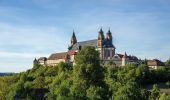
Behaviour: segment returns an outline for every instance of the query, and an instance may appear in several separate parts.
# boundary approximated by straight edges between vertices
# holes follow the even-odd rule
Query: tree
[[[166,66],[169,67],[170,67],[170,57],[165,63]]]
[[[151,92],[150,98],[151,100],[155,100],[158,99],[160,92],[160,91],[157,84],[154,84],[152,89]]]
[[[9,90],[9,86],[7,85],[9,85],[8,80],[10,78],[4,77],[0,77],[0,100],[5,100],[6,98],[6,96]]]
[[[105,71],[105,77],[112,78],[114,77],[114,73],[118,70],[118,68],[115,63],[111,62],[108,63],[104,65]]]
[[[103,88],[94,86],[90,86],[86,91],[87,93],[87,98],[90,100],[102,100],[102,92],[105,92],[103,91],[104,89]]]
[[[137,81],[139,84],[143,84],[147,83],[147,78],[149,75],[149,70],[148,66],[147,66],[144,64],[140,64],[136,69],[136,77]]]
[[[75,58],[76,64],[73,68],[73,71],[74,75],[77,79],[79,78],[84,80],[88,83],[86,84],[100,85],[103,80],[104,76],[103,72],[103,68],[100,64],[99,59],[99,55],[98,51],[96,51],[94,47],[89,46],[85,46],[87,47],[82,48],[78,54],[77,54]]]
[[[140,89],[135,82],[128,82],[128,83],[121,87],[119,89],[115,95],[114,100],[142,100],[141,93]]]
[[[11,89],[7,96],[7,97],[9,100],[13,100],[14,98],[15,97],[22,98],[26,97],[27,93],[26,95],[27,90],[24,88],[24,83],[26,82],[27,78],[27,74],[25,73],[20,73],[20,79],[17,81],[19,82],[17,82],[10,87]]]
[[[98,51],[96,51],[94,47],[89,46],[85,46],[87,47],[82,48],[78,53],[75,58],[76,65],[74,66],[73,67],[73,76],[72,78],[73,84],[71,88],[71,92],[74,97],[74,98],[79,99],[87,99],[87,94],[90,97],[97,95],[95,94],[97,93],[93,91],[97,91],[99,90],[94,90],[94,88],[90,86],[94,86],[103,88],[104,84],[103,79],[104,79],[103,68],[100,64],[99,58],[99,54]],[[85,92],[88,91],[88,94]]]
[[[170,96],[169,96],[164,93],[160,95],[159,100],[170,100]]]
[[[69,87],[69,81],[67,80],[63,80],[59,86],[56,86],[56,90],[55,88],[54,93],[55,94],[57,98],[55,99],[60,100],[66,100],[70,98],[69,95],[70,92]]]
[[[55,75],[52,79],[51,85],[49,85],[50,91],[51,92],[46,94],[49,99],[53,99],[62,100],[69,99],[70,97],[70,83],[71,83],[69,79],[70,76],[69,76],[72,70],[71,71],[70,65],[69,67],[66,63],[62,62],[60,63],[55,66],[51,68],[50,67],[50,72],[48,69],[48,73],[45,74],[48,75],[49,75],[49,71],[51,75],[54,74],[54,71],[52,71],[53,68],[56,72],[55,71],[56,77]]]
[[[143,89],[142,88],[141,93],[142,100],[148,100],[149,96],[149,92],[150,93],[147,89]]]
[[[43,88],[45,85],[45,78],[42,76],[37,77],[34,81],[34,88]]]

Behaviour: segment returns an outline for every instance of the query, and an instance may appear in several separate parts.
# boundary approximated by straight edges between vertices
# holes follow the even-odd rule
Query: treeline
[[[14,74],[15,73],[0,73],[0,76],[10,76]]]
[[[170,95],[163,93],[161,93],[157,85],[155,84],[151,90],[145,89],[146,84],[152,84],[156,83],[161,82],[166,83],[170,82],[170,67],[167,60],[167,67],[161,67],[156,70],[149,70],[146,64],[136,64],[138,63],[128,64],[123,67],[119,67],[114,64],[115,63],[109,62],[103,65],[100,64],[99,55],[95,48],[89,46],[84,48],[77,54],[75,59],[77,63],[73,66],[70,66],[62,62],[55,66],[50,67],[39,65],[34,65],[34,67],[28,71],[10,76],[0,77],[0,100],[12,100],[16,99],[39,100],[170,100]]]

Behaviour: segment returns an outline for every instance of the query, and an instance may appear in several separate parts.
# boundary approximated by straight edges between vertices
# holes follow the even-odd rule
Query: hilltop
[[[143,64],[133,63],[127,64],[124,66],[120,67],[111,62],[106,64],[101,64],[98,53],[94,47],[88,47],[90,46],[82,48],[75,58],[77,64],[71,66],[66,63],[62,62],[54,66],[46,66],[38,64],[31,69],[21,73],[15,74],[11,76],[5,76],[0,78],[0,99],[4,100],[6,99],[10,100],[17,99],[42,100],[101,100],[152,100],[156,99],[163,100],[168,100],[170,97],[170,95],[162,92],[159,88],[159,84],[156,83],[168,84],[166,85],[169,86],[170,80],[170,68],[169,63],[166,63],[166,67],[160,67],[155,70],[149,70],[148,66],[144,62]],[[150,89],[147,89],[146,86],[150,85],[152,84]]]

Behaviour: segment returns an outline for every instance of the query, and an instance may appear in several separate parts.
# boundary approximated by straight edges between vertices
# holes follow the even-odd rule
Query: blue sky
[[[0,72],[19,72],[24,71],[32,67],[32,61],[35,57],[46,56],[48,57],[51,53],[57,52],[66,51],[69,44],[73,29],[75,30],[78,41],[81,41],[90,39],[94,39],[97,37],[99,29],[102,27],[105,33],[107,32],[110,27],[113,35],[113,42],[117,49],[116,50],[117,53],[124,53],[125,51],[129,54],[138,56],[140,58],[146,58],[151,59],[156,58],[164,61],[170,57],[170,5],[170,0],[0,0]]]

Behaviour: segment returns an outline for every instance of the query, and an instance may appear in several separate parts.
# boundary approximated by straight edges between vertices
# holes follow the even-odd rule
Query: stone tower
[[[106,39],[110,41],[112,44],[112,34],[110,30],[111,29],[109,29],[106,35]]]
[[[98,34],[98,38],[97,43],[98,48],[102,48],[103,47],[104,37],[103,31],[102,28],[101,28]]]
[[[115,48],[112,42],[112,34],[110,30],[110,28],[106,34],[106,38],[104,39],[103,46],[103,59],[106,60],[112,60],[115,54]]]
[[[101,61],[103,58],[103,48],[104,36],[102,28],[101,28],[99,32],[98,33],[98,38],[97,43],[98,49],[100,56]]]
[[[72,46],[77,43],[77,39],[76,38],[74,30],[71,38],[71,46]]]
[[[127,56],[126,51],[124,55],[122,58],[122,66],[125,66],[126,64]]]

